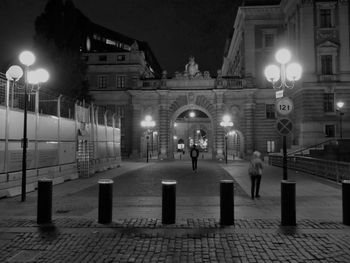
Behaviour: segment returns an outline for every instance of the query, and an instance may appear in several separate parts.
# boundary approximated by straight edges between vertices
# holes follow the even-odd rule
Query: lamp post
[[[220,126],[224,128],[225,132],[225,162],[227,165],[227,144],[228,134],[230,127],[234,126],[233,125],[233,121],[232,123],[231,118],[229,115],[225,115],[223,116],[223,120],[224,121],[220,122]]]
[[[289,63],[291,59],[291,53],[288,49],[282,48],[276,52],[275,57],[280,66],[273,64],[266,67],[264,71],[266,79],[271,82],[274,89],[281,89],[283,92],[285,88],[293,89],[295,82],[301,78],[302,68],[300,64],[293,62],[294,63]],[[287,168],[287,150],[286,135],[283,135],[283,179],[286,180],[288,179]]]
[[[341,111],[342,107],[343,109],[344,103],[345,102],[339,101],[337,103],[337,108],[336,110],[339,114],[339,128],[340,138],[341,140],[343,136],[342,131],[342,117],[344,114],[345,113]]]
[[[27,138],[27,107],[28,95],[27,91],[28,85],[28,74],[29,68],[35,61],[35,57],[33,53],[29,51],[24,51],[20,54],[19,58],[20,62],[25,66],[24,69],[24,79],[25,83],[24,90],[24,108],[23,137],[22,144],[23,148],[22,163],[22,185],[21,200],[23,203],[26,199],[26,167],[27,149],[28,145]]]
[[[148,159],[149,143],[149,133],[151,132],[151,128],[155,127],[155,123],[150,115],[147,115],[143,121],[141,121],[141,127],[145,128],[146,130],[146,138],[147,142],[146,145],[146,152],[147,156],[146,161],[148,164],[149,157]]]

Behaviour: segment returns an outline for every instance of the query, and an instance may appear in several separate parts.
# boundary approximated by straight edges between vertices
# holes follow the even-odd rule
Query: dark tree
[[[88,88],[86,78],[86,73],[87,67],[81,56],[81,45],[86,37],[86,28],[89,21],[74,5],[71,0],[49,0],[46,5],[44,12],[35,20],[35,33],[34,40],[35,46],[38,56],[38,60],[50,70],[50,82],[49,89],[55,92],[77,99],[89,101]]]

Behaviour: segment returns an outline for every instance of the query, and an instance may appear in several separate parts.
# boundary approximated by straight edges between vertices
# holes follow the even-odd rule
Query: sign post
[[[286,136],[292,131],[293,125],[291,120],[287,118],[281,118],[277,120],[276,125],[277,130],[283,137],[283,180],[288,180],[287,165],[287,149]]]

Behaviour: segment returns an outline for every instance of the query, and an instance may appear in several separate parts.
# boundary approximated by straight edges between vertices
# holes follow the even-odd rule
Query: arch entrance
[[[213,119],[210,113],[204,108],[197,105],[185,105],[174,112],[171,118],[170,125],[170,135],[172,143],[169,148],[174,159],[185,160],[190,158],[189,153],[192,146],[196,144],[200,152],[200,159],[214,159],[214,148]]]
[[[227,133],[227,154],[228,160],[238,160],[243,158],[244,156],[244,138],[242,132],[236,129],[234,129]]]

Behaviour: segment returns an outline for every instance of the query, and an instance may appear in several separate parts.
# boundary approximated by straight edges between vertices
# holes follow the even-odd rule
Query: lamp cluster
[[[48,71],[42,68],[41,68],[31,71],[27,71],[26,76],[25,82],[34,85],[47,82],[49,78],[49,74]],[[7,70],[6,75],[7,80],[12,81],[18,81],[23,75],[23,71],[21,67],[16,65],[13,65]],[[28,51],[24,51],[19,55],[19,59],[22,65],[23,65],[27,68],[34,64],[36,59],[34,54],[32,52]]]
[[[264,73],[267,80],[272,83],[274,89],[278,89],[289,88],[293,88],[295,82],[301,78],[302,72],[302,68],[300,64],[296,63],[289,63],[291,59],[291,52],[287,49],[284,48],[277,51],[275,55],[275,58],[280,65],[278,66],[274,64],[268,65],[265,69]]]

